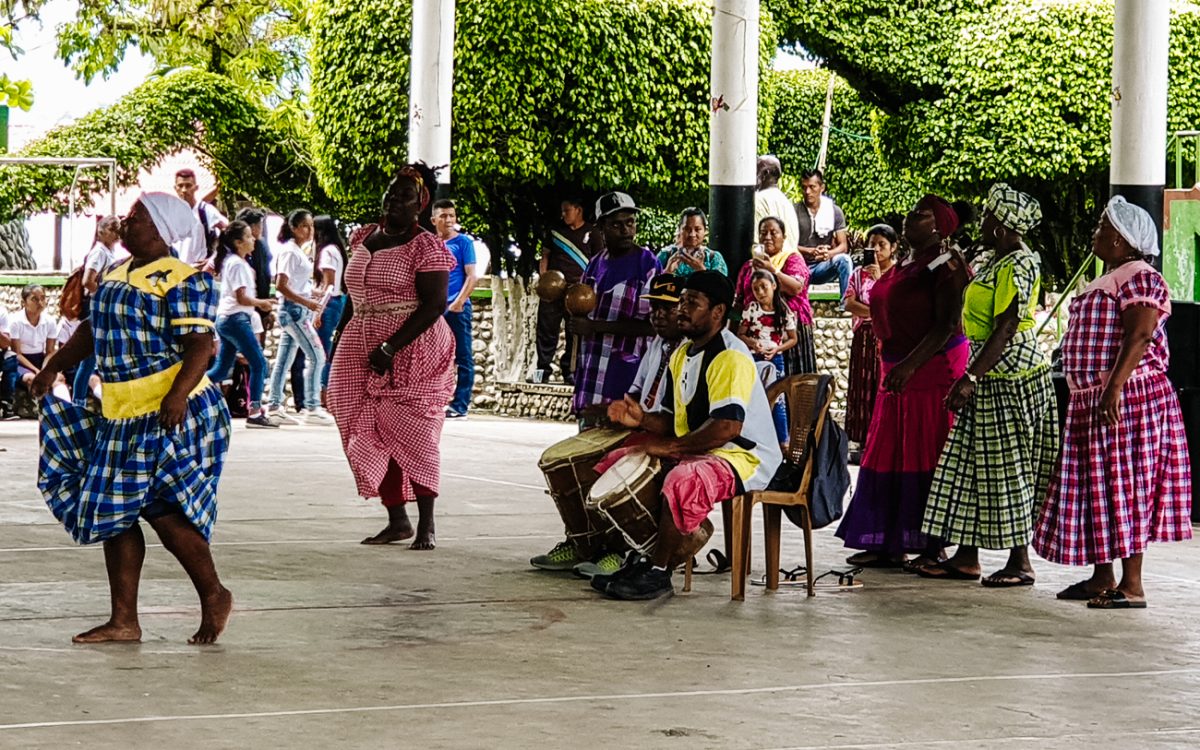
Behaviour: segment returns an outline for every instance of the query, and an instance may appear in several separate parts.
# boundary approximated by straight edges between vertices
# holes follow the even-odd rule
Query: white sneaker
[[[268,419],[277,424],[282,425],[298,425],[301,423],[296,418],[288,414],[284,407],[270,407],[267,413]]]
[[[326,426],[335,424],[335,421],[331,414],[322,408],[318,408],[308,411],[304,415],[304,424],[309,425],[319,425]]]

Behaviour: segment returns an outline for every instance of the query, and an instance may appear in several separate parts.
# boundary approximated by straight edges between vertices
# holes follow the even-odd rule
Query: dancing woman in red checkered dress
[[[453,335],[442,317],[447,301],[448,273],[456,262],[441,240],[418,225],[418,218],[426,211],[437,177],[420,163],[403,168],[384,193],[381,222],[366,226],[352,234],[345,281],[350,300],[343,315],[330,375],[329,402],[361,497],[380,497],[388,513],[388,525],[379,533],[362,541],[366,544],[386,544],[414,537],[414,531],[404,505],[416,499],[420,516],[411,549],[429,550],[435,547],[434,504],[439,488],[440,458],[439,443],[446,409],[455,385]]]
[[[1171,310],[1166,282],[1144,259],[1159,254],[1155,224],[1148,213],[1116,196],[1109,204],[1094,236],[1094,254],[1107,264],[1107,272],[1078,295],[1070,305],[1070,324],[1062,345],[1063,366],[1071,391],[1062,458],[1039,516],[1033,546],[1048,561],[1071,565],[1094,565],[1093,576],[1058,593],[1060,599],[1087,600],[1089,608],[1120,609],[1146,607],[1141,575],[1144,551],[1149,543],[1191,539],[1191,481],[1187,447],[1179,401],[1166,374],[1169,357],[1164,327]],[[1112,562],[1122,559],[1122,580],[1117,584]]]

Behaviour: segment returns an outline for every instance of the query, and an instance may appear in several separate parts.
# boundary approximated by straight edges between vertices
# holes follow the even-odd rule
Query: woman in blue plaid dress
[[[201,624],[189,643],[214,643],[232,610],[232,597],[219,580],[208,545],[216,513],[216,489],[229,440],[230,418],[220,392],[204,375],[211,354],[217,296],[210,277],[172,256],[171,244],[188,235],[196,220],[190,208],[176,197],[160,193],[143,195],[122,224],[122,238],[132,257],[105,275],[93,299],[91,315],[33,382],[35,395],[45,396],[58,372],[72,367],[94,352],[97,370],[105,385],[100,415],[50,396],[43,399],[41,420],[42,446],[38,483],[51,510],[80,544],[103,543],[111,593],[112,612],[109,621],[74,637],[80,643],[141,640],[136,598],[146,544],[138,520],[144,518],[185,569],[201,597]]]
[[[951,559],[919,569],[921,577],[957,580],[979,580],[981,573],[979,548],[1009,551],[1007,565],[982,580],[983,586],[995,588],[1032,585],[1035,579],[1028,552],[1036,506],[1044,497],[1059,454],[1059,429],[1048,360],[1037,344],[1034,314],[1040,287],[1040,260],[1021,238],[1042,220],[1038,201],[1001,183],[992,187],[981,227],[982,241],[996,251],[964,292],[963,329],[971,344],[972,358],[964,374],[951,388],[945,405],[958,415],[937,466],[924,515],[923,532],[959,546]]]

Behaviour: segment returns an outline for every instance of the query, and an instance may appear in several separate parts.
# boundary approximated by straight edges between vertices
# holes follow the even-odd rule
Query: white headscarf
[[[1158,243],[1158,235],[1156,226],[1150,214],[1139,206],[1127,202],[1124,196],[1113,196],[1107,205],[1105,214],[1118,232],[1131,246],[1145,256],[1150,257],[1158,256],[1161,252]]]
[[[156,192],[142,194],[138,201],[146,207],[162,239],[173,248],[181,259],[189,263],[196,263],[204,259],[208,252],[207,239],[194,210],[178,197],[165,193]]]

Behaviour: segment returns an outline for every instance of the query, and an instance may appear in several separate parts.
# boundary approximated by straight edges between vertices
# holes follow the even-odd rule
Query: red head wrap
[[[424,211],[430,201],[430,194],[423,177],[419,169],[412,165],[404,166],[399,172],[399,175],[411,178],[415,183],[419,192],[420,211]]]
[[[950,203],[938,196],[931,194],[927,194],[914,206],[918,210],[929,210],[933,212],[937,231],[943,238],[951,236],[960,226],[960,219]]]

